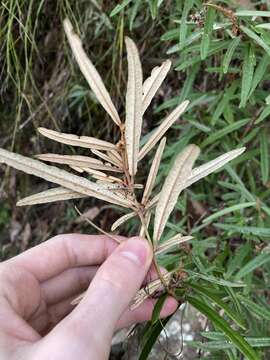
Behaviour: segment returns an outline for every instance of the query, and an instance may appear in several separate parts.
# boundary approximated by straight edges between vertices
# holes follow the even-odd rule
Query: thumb
[[[62,334],[68,332],[71,336],[70,342],[78,342],[76,348],[84,348],[93,358],[100,359],[105,359],[108,355],[111,343],[111,339],[117,323],[122,314],[127,308],[137,291],[141,286],[151,264],[152,258],[152,251],[147,241],[138,237],[133,237],[119,245],[115,251],[111,254],[98,270],[87,291],[85,296],[78,306],[74,310],[60,325]]]

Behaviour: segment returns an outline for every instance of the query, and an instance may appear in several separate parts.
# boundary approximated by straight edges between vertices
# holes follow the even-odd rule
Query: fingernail
[[[141,266],[146,264],[148,260],[150,261],[151,250],[147,241],[139,237],[133,237],[126,241],[121,247],[120,251],[121,255],[127,258],[133,262],[136,266]]]

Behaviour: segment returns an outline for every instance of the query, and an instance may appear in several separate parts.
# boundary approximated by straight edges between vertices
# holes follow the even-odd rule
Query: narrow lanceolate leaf
[[[154,68],[151,73],[150,77],[149,77],[144,81],[143,86],[143,90],[142,109],[142,114],[145,114],[144,113],[150,104],[157,91],[160,87],[166,76],[171,66],[171,62],[170,60],[166,60],[166,61],[161,64],[163,65]]]
[[[230,151],[226,153],[207,163],[193,169],[192,169],[191,173],[188,178],[186,183],[184,189],[188,187],[217,170],[224,166],[227,163],[237,157],[241,155],[245,150],[244,146],[243,148],[238,149]],[[159,194],[158,194],[147,204],[146,209],[148,210],[154,207],[157,203],[159,199]]]
[[[112,224],[111,229],[111,231],[115,231],[118,227],[127,221],[135,216],[136,214],[135,212],[131,212],[122,216]]]
[[[173,165],[165,181],[160,194],[155,213],[154,229],[154,233],[153,238],[155,244],[157,244],[162,234],[165,227],[167,221],[174,207],[181,192],[186,186],[187,179],[191,173],[193,164],[198,156],[200,151],[198,147],[194,145],[189,145],[177,156]]]
[[[136,46],[130,38],[126,37],[125,40],[127,50],[128,66],[128,78],[126,98],[126,112],[125,135],[126,147],[129,171],[130,175],[133,176],[137,173],[137,166],[142,123],[142,70],[138,51]]]
[[[38,130],[42,135],[48,138],[64,144],[86,148],[102,150],[116,150],[116,146],[113,144],[109,142],[92,137],[84,136],[77,136],[77,135],[58,132],[53,130],[40,127]]]
[[[94,154],[100,158],[114,165],[119,168],[122,168],[122,163],[117,160],[114,158],[113,158],[106,154],[98,150],[92,149],[93,154]]]
[[[193,169],[188,179],[185,187],[189,187],[190,186],[194,183],[207,176],[213,172],[224,166],[227,163],[235,158],[239,156],[245,151],[245,147],[242,148],[230,151],[226,153],[207,163]]]
[[[125,207],[131,207],[130,201],[123,196],[103,188],[99,185],[92,182],[82,177],[78,176],[57,168],[57,167],[47,165],[37,160],[31,159],[0,148],[0,162],[29,174],[39,177],[66,188],[85,195],[92,196],[105,201]]]
[[[69,20],[65,18],[64,23],[64,28],[70,45],[75,58],[79,66],[81,71],[86,79],[89,85],[100,103],[110,116],[115,123],[119,126],[122,124],[117,111],[103,82],[101,77],[94,66],[90,60],[87,56],[84,50],[80,39],[74,32],[71,24]]]
[[[139,161],[151,150],[162,137],[166,132],[174,123],[177,119],[178,120],[181,115],[186,109],[189,103],[189,101],[185,101],[178,105],[172,112],[160,125],[154,132],[150,137],[146,144],[143,146],[139,153]]]
[[[90,157],[77,155],[67,155],[53,154],[47,153],[49,154],[44,154],[36,155],[36,156],[39,160],[51,162],[61,164],[73,166],[81,168],[90,168],[100,170],[116,172],[121,172],[120,168],[112,167],[110,164],[106,165],[103,164],[102,161]]]
[[[142,199],[142,204],[146,204],[153,189],[155,182],[161,159],[164,149],[166,142],[166,138],[163,138],[161,141],[159,146],[157,150],[150,169]]]
[[[55,188],[40,192],[30,196],[24,198],[18,201],[16,205],[19,206],[33,205],[53,202],[67,200],[86,197],[88,195],[81,194],[72,190],[67,189],[62,187],[57,187],[59,188]]]
[[[269,176],[269,154],[268,135],[266,131],[268,130],[264,129],[263,129],[260,134],[260,149],[261,169],[261,176],[263,184],[267,184]]]
[[[183,236],[182,234],[178,234],[158,246],[155,252],[156,255],[166,252],[170,250],[174,247],[181,244],[186,242],[192,239],[194,237],[190,236]]]

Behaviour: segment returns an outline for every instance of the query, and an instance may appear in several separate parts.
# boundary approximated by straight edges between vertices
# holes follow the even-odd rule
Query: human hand
[[[150,247],[146,241],[138,238],[122,239],[123,243],[119,245],[109,237],[73,234],[60,235],[13,258],[0,264],[0,360],[57,360],[92,359],[99,360],[108,358],[113,333],[117,329],[150,319],[153,310],[154,300],[148,299],[136,309],[130,310],[129,305],[135,294],[142,284],[151,265],[152,257]],[[168,298],[161,312],[162,317],[168,316],[176,310],[177,304],[173,298]],[[71,306],[71,301],[87,288],[86,295],[77,307]]]

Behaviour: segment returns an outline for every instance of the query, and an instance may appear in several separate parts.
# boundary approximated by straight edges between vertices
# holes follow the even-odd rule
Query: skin
[[[151,249],[146,241],[137,237],[128,239],[119,237],[122,241],[120,245],[112,239],[105,236],[95,236],[75,234],[57,236],[11,259],[0,264],[0,358],[12,360],[41,360],[108,359],[112,337],[115,331],[121,328],[150,319],[154,304],[154,299],[148,299],[136,309],[130,310],[129,305],[137,291],[147,279],[157,277],[151,266],[152,258]],[[161,312],[162,317],[168,316],[176,310],[178,304],[174,299],[169,297],[165,303]],[[71,301],[87,288],[86,295],[77,307],[71,305]]]

